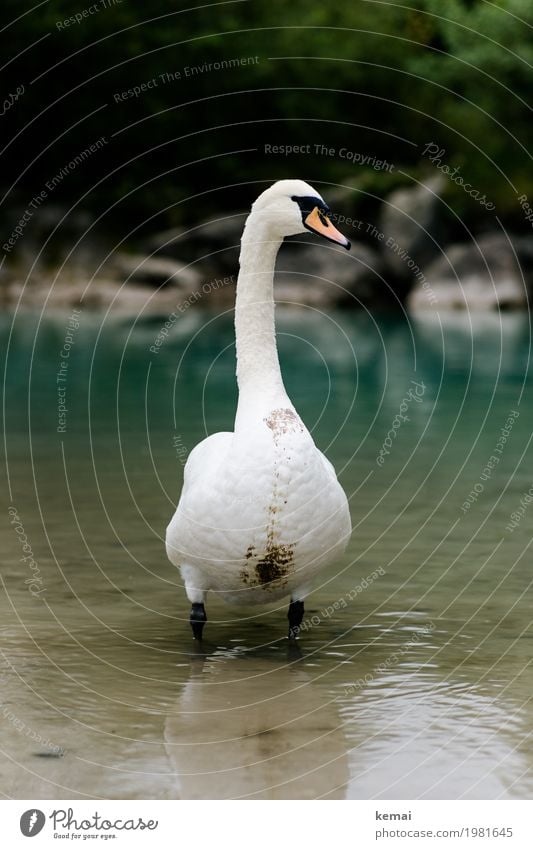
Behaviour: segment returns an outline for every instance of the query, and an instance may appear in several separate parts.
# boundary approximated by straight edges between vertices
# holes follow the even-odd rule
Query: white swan
[[[275,259],[284,237],[312,231],[349,249],[351,243],[331,224],[329,208],[313,187],[300,180],[281,180],[262,193],[253,205],[242,235],[236,299],[235,322],[239,398],[234,431],[213,434],[194,447],[186,463],[181,498],[166,533],[166,550],[171,563],[180,567],[187,595],[192,604],[190,619],[194,637],[200,640],[206,619],[204,600],[210,589],[235,604],[266,604],[290,594],[289,638],[297,638],[303,616],[305,599],[315,575],[343,552],[352,531],[348,503],[332,465],[317,448],[288,397],[281,376],[275,334],[273,286]]]

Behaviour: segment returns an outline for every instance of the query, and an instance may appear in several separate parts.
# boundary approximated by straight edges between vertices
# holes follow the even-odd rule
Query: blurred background
[[[169,280],[187,291],[193,276],[179,273],[182,264],[140,263],[141,255],[191,263],[204,275],[234,267],[242,217],[257,194],[275,179],[298,176],[318,186],[339,216],[353,220],[343,227],[355,242],[356,262],[340,272],[348,304],[398,308],[413,287],[420,289],[413,267],[428,271],[446,304],[464,306],[465,299],[483,307],[524,306],[533,262],[531,242],[533,181],[530,151],[533,13],[527,0],[449,0],[444,11],[437,0],[421,0],[408,4],[356,0],[351,5],[236,1],[184,10],[156,0],[147,10],[126,0],[100,0],[92,5],[56,0],[23,11],[15,0],[7,0],[1,37],[4,101],[2,120],[2,229],[7,238],[26,213],[23,232],[3,255],[4,298],[18,297],[21,274],[32,270],[31,285],[48,284],[51,266],[56,272],[67,254],[77,273],[156,286]],[[222,219],[218,226],[184,235],[193,226]],[[480,293],[467,285],[472,274],[487,285]],[[391,235],[408,257],[402,258],[385,242]],[[212,249],[222,251],[215,261],[199,260]],[[102,288],[92,296],[107,303],[111,295]],[[465,278],[465,289],[458,291],[456,272]],[[427,297],[414,295],[416,306],[426,306]],[[453,244],[452,264],[441,256]],[[329,257],[328,270],[334,272],[339,260]],[[44,192],[37,209],[28,205]],[[373,226],[387,237],[381,243]]]

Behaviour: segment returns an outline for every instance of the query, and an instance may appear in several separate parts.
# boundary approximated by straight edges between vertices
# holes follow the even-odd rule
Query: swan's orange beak
[[[318,207],[314,207],[304,220],[304,225],[310,230],[327,239],[344,247],[349,250],[351,246],[350,241],[334,227],[330,220]]]

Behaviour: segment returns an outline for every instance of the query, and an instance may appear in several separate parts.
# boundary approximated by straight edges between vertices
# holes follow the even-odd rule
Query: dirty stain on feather
[[[293,432],[303,432],[303,426],[299,418],[295,412],[289,408],[279,408],[271,411],[270,415],[263,420],[273,433],[274,439],[282,435]]]
[[[258,551],[255,545],[249,545],[245,554],[246,564],[241,573],[242,582],[249,587],[262,587],[266,590],[288,586],[290,573],[294,571],[294,555],[295,543],[283,543],[279,541],[278,520],[284,504],[287,504],[287,497],[280,498],[278,485],[279,471],[279,462],[286,449],[280,442],[283,435],[305,431],[303,425],[297,414],[291,408],[276,408],[263,421],[272,432],[273,440],[276,447],[273,474],[273,487],[270,504],[267,509],[268,523],[266,529],[266,546]],[[291,458],[284,458],[285,462]]]
[[[262,586],[266,589],[275,582],[276,588],[282,587],[287,584],[289,572],[294,561],[294,544],[277,544],[268,541],[265,553],[255,564],[253,568],[254,573],[251,578],[249,568],[242,570],[241,575],[244,583],[249,586]],[[246,556],[248,560],[254,556],[251,552],[255,547],[249,546]]]

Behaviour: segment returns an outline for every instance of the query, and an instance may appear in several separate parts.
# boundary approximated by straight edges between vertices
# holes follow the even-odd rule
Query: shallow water
[[[70,343],[66,381],[56,383],[68,327],[68,314],[2,316],[1,339],[6,360],[7,502],[2,525],[3,587],[1,628],[0,791],[13,798],[530,798],[533,792],[531,629],[531,485],[532,400],[529,372],[530,330],[528,317],[520,314],[389,319],[289,308],[278,313],[282,365],[289,393],[319,445],[334,463],[350,499],[354,531],[347,554],[331,568],[306,604],[306,628],[296,648],[286,644],[286,604],[238,611],[210,598],[203,651],[193,645],[187,620],[189,608],[177,573],[167,561],[161,539],[179,493],[184,458],[203,434],[231,428],[235,402],[232,319],[190,310],[177,322],[157,354],[149,352],[166,316],[136,322],[83,312]],[[65,433],[58,433],[58,385],[66,390]],[[511,415],[506,441],[498,441]]]

